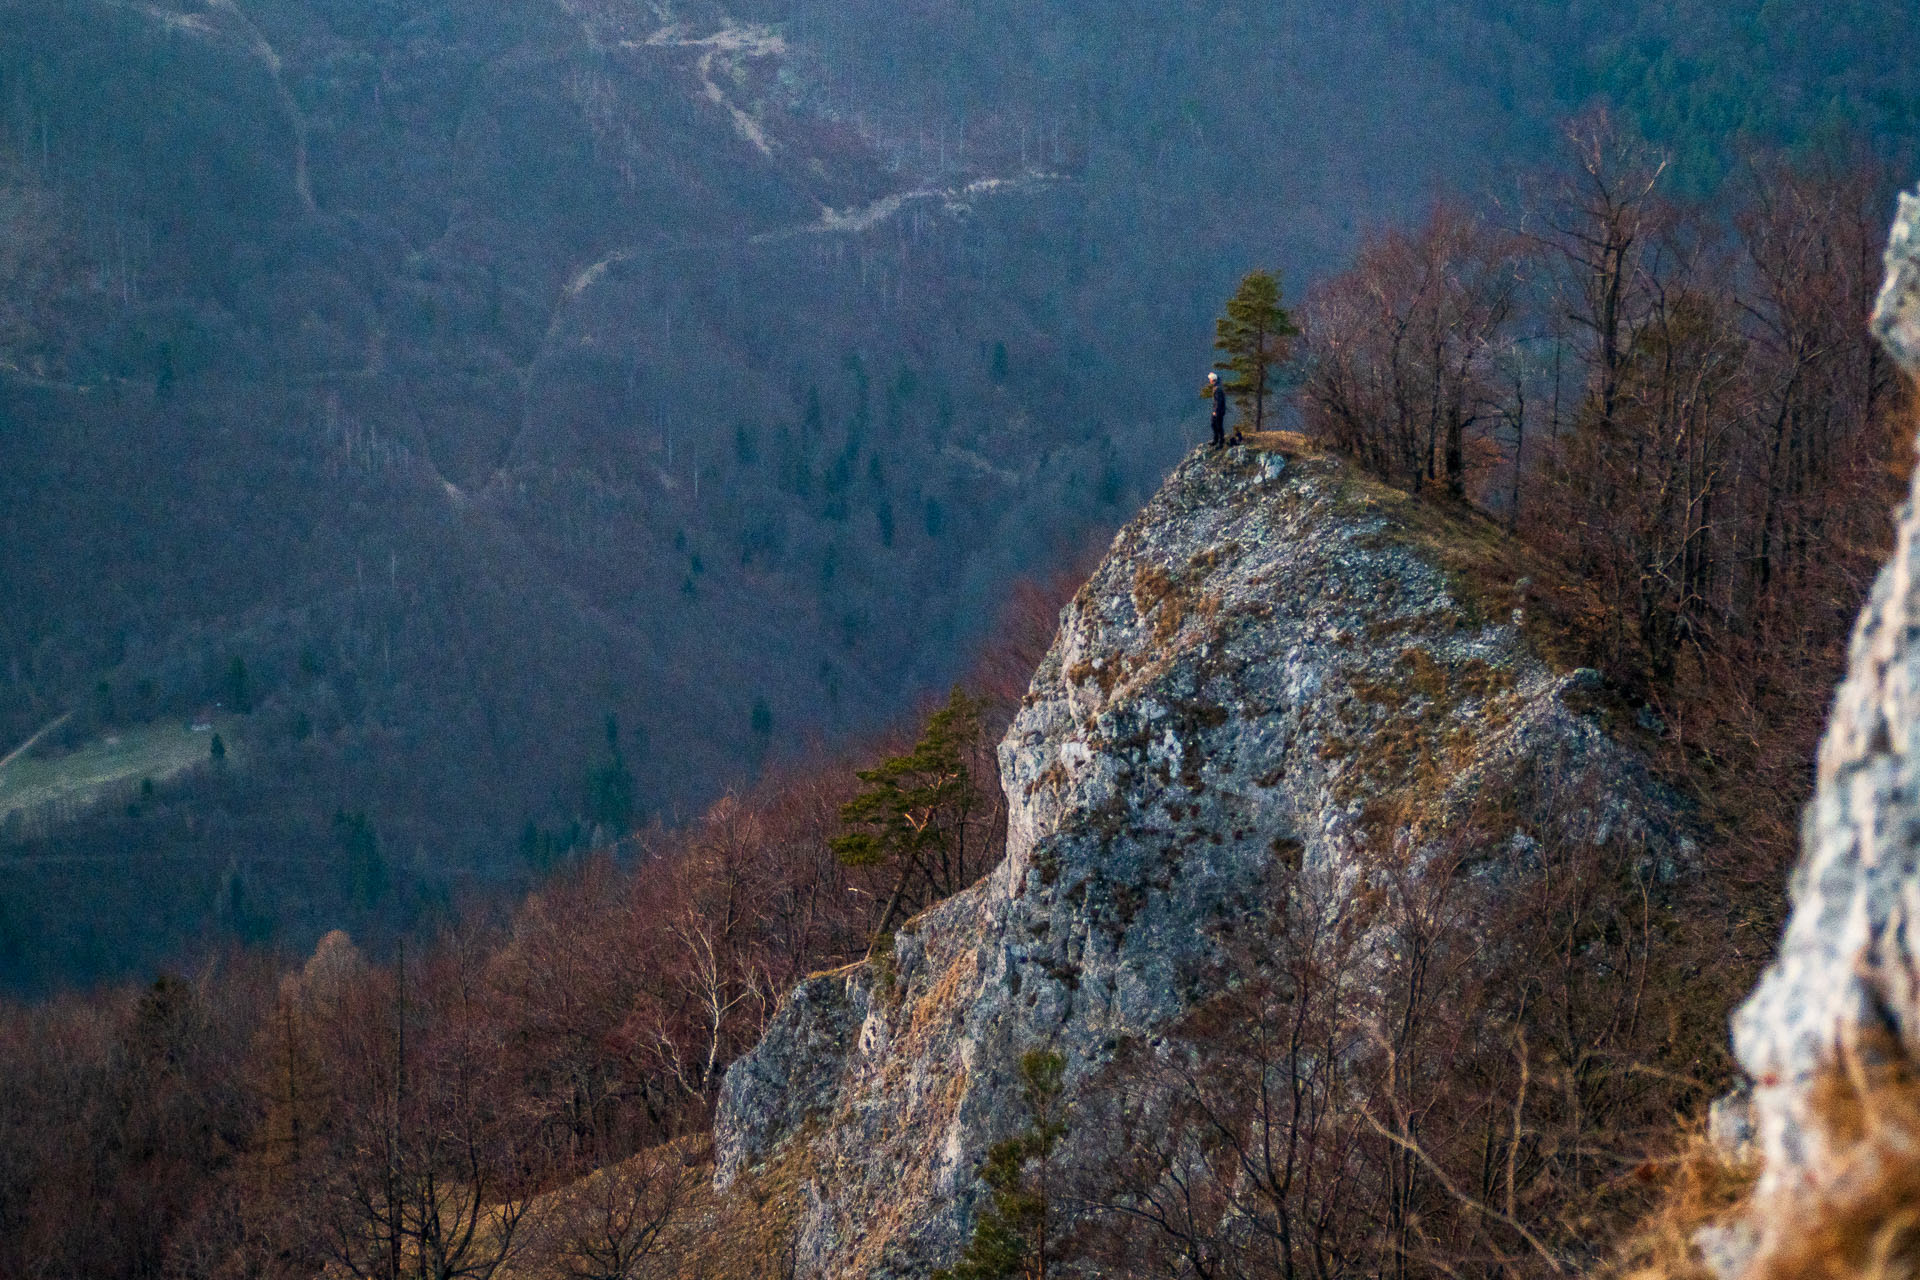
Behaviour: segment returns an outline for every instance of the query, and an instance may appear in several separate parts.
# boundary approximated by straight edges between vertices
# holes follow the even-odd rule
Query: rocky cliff
[[[1920,1255],[1912,1224],[1913,1193],[1920,1184],[1920,1110],[1914,1107],[1915,1064],[1920,1062],[1920,754],[1920,472],[1915,473],[1911,497],[1899,513],[1895,547],[1856,626],[1848,665],[1819,754],[1817,792],[1804,820],[1804,856],[1791,884],[1792,912],[1778,958],[1734,1020],[1735,1051],[1754,1082],[1750,1097],[1730,1098],[1716,1113],[1720,1138],[1736,1148],[1757,1140],[1760,1174],[1752,1212],[1704,1237],[1710,1263],[1725,1276],[1757,1267],[1775,1273],[1835,1274],[1880,1258],[1878,1274],[1907,1274]],[[1890,354],[1909,375],[1920,376],[1920,197],[1904,195],[1887,254],[1887,279],[1872,323]]]
[[[1556,671],[1529,646],[1510,577],[1461,569],[1447,548],[1498,535],[1462,515],[1437,532],[1432,507],[1364,481],[1341,463],[1275,447],[1188,458],[1129,526],[1071,605],[999,752],[1011,814],[1008,857],[987,879],[911,921],[876,960],[814,977],[794,992],[760,1046],[728,1071],[716,1128],[717,1180],[784,1207],[804,1276],[919,1275],[954,1258],[982,1201],[978,1173],[989,1146],[1023,1124],[1016,1064],[1040,1046],[1063,1055],[1070,1098],[1124,1052],[1161,1053],[1200,1002],[1246,977],[1241,940],[1270,931],[1279,877],[1317,877],[1337,913],[1382,860],[1418,872],[1468,837],[1486,853],[1450,860],[1447,872],[1493,886],[1561,839],[1637,849],[1642,874],[1669,877],[1688,855],[1668,800],[1638,759],[1585,714],[1596,673]]]

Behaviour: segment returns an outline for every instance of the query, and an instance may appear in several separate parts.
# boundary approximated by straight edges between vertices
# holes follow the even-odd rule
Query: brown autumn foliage
[[[888,869],[845,867],[829,847],[859,767],[912,741],[899,732],[845,757],[817,752],[718,804],[686,827],[640,831],[627,861],[594,855],[556,876],[497,924],[482,914],[434,942],[374,964],[337,932],[292,972],[256,956],[142,988],[7,1008],[0,1016],[0,1276],[66,1277],[488,1277],[522,1268],[611,1280],[670,1274],[712,1243],[693,1185],[704,1179],[697,1150],[726,1065],[757,1040],[782,995],[809,972],[865,954]],[[975,676],[985,725],[966,756],[983,792],[999,796],[994,745],[1052,634],[1054,616],[1074,583],[1061,579],[1016,590]],[[1004,840],[1004,823],[984,821],[987,838]]]
[[[1517,241],[1450,204],[1440,204],[1415,233],[1390,230],[1361,245],[1355,266],[1317,289],[1309,301],[1307,317],[1312,369],[1302,386],[1303,409],[1312,431],[1323,443],[1348,453],[1380,478],[1419,491],[1428,483],[1444,482],[1448,494],[1463,496],[1469,477],[1468,441],[1487,435],[1511,414],[1505,363],[1512,350],[1519,288]]]
[[[1633,839],[1607,829],[1603,797],[1569,794],[1558,779],[1515,779],[1511,795],[1484,797],[1440,849],[1396,841],[1356,878],[1313,864],[1278,869],[1269,895],[1273,934],[1247,946],[1236,967],[1249,978],[1222,990],[1161,1045],[1135,1045],[1073,1123],[1105,1140],[1104,1155],[1081,1173],[1088,1254],[1120,1273],[1270,1280],[1306,1275],[1531,1277],[1588,1274],[1606,1261],[1616,1232],[1648,1202],[1644,1152],[1680,1111],[1710,1096],[1714,1027],[1700,1024],[1689,951],[1667,937],[1676,920],[1673,869],[1653,865]]]
[[[1667,160],[1594,114],[1568,127],[1565,163],[1538,183],[1510,231],[1442,205],[1418,233],[1387,232],[1363,244],[1353,268],[1316,289],[1307,302],[1302,414],[1309,432],[1388,481],[1414,489],[1436,482],[1503,517],[1515,536],[1514,570],[1563,654],[1603,671],[1620,707],[1652,727],[1664,768],[1702,802],[1717,832],[1713,870],[1739,887],[1738,954],[1748,970],[1773,942],[1797,811],[1808,793],[1811,755],[1850,626],[1885,547],[1903,468],[1900,387],[1863,324],[1878,282],[1888,176],[1866,162],[1754,160],[1724,198],[1734,209],[1693,207],[1665,195]]]
[[[1285,1223],[1285,1241],[1209,1243],[1223,1276],[1360,1268],[1366,1274],[1572,1275],[1605,1266],[1621,1233],[1646,1214],[1698,1222],[1738,1197],[1743,1172],[1673,1136],[1675,1117],[1698,1111],[1730,1071],[1720,1030],[1778,938],[1797,815],[1809,792],[1813,751],[1852,623],[1884,551],[1904,469],[1902,391],[1863,326],[1878,277],[1886,177],[1869,166],[1756,160],[1731,193],[1733,216],[1686,206],[1663,195],[1665,160],[1592,116],[1569,129],[1568,163],[1540,184],[1513,235],[1442,209],[1423,233],[1382,235],[1310,299],[1302,413],[1309,431],[1384,478],[1413,489],[1464,472],[1453,492],[1504,518],[1512,536],[1509,580],[1485,584],[1517,595],[1560,659],[1597,667],[1607,679],[1593,712],[1650,748],[1663,774],[1696,804],[1705,838],[1696,873],[1655,884],[1629,850],[1550,849],[1513,895],[1522,912],[1482,902],[1470,918],[1510,919],[1503,933],[1414,909],[1439,889],[1407,885],[1398,918],[1440,943],[1433,955],[1477,954],[1464,986],[1431,969],[1420,980],[1447,1011],[1346,1026],[1369,1046],[1323,1052],[1297,1078],[1375,1072],[1345,1085],[1351,1106],[1269,1116],[1276,1092],[1260,1088],[1278,1024],[1256,1007],[1238,1021],[1257,1041],[1215,1056],[1210,1071],[1239,1071],[1251,1081],[1211,1094],[1202,1075],[1172,1090],[1222,1132],[1305,1134],[1284,1168],[1295,1194],[1220,1215],[1221,1224]],[[1451,345],[1420,340],[1447,302],[1487,288],[1483,262],[1499,262],[1500,325],[1451,324]],[[1391,1240],[1344,1225],[1309,1193],[1337,1174],[1342,1214],[1364,1200]],[[1640,1232],[1625,1259],[1690,1255],[1678,1233]],[[1274,1014],[1306,1018],[1317,986],[1295,979]],[[1242,1167],[1227,1201],[1275,1183]],[[1395,1036],[1447,1062],[1426,1077]],[[1512,952],[1490,966],[1481,936],[1506,936]],[[1444,446],[1448,421],[1469,424],[1463,449]]]
[[[1414,868],[1385,855],[1358,891],[1282,867],[1273,889],[1278,933],[1243,958],[1249,978],[1197,1010],[1178,1047],[1134,1059],[1071,1122],[1113,1140],[1103,1161],[1056,1173],[1084,1211],[1077,1247],[1118,1274],[1546,1276],[1594,1268],[1656,1188],[1646,1157],[1674,1115],[1700,1104],[1726,1069],[1716,1038],[1726,1006],[1770,947],[1811,745],[1892,502],[1895,387],[1859,328],[1880,234],[1874,174],[1755,165],[1731,228],[1662,197],[1659,164],[1590,121],[1574,134],[1571,164],[1513,231],[1445,207],[1420,231],[1380,236],[1309,301],[1305,426],[1389,480],[1504,515],[1521,564],[1552,566],[1526,606],[1609,678],[1599,713],[1646,739],[1713,829],[1702,877],[1672,880],[1607,840],[1463,841]],[[707,1125],[724,1067],[753,1042],[797,977],[864,955],[881,910],[885,869],[845,867],[830,849],[858,766],[908,743],[904,734],[861,758],[797,762],[679,829],[644,831],[632,860],[589,859],[559,875],[499,923],[480,920],[417,952],[372,964],[335,935],[296,973],[249,957],[147,989],[10,1009],[0,1019],[0,1275],[504,1277],[531,1265],[608,1278],[665,1274],[704,1245],[685,1143]],[[988,703],[970,765],[991,788],[994,740],[1018,703],[1070,581],[1019,590],[975,684]]]

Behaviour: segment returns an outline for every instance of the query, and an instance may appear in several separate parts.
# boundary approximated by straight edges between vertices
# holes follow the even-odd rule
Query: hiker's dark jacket
[[[1212,420],[1216,425],[1224,421],[1226,410],[1226,393],[1223,384],[1216,384],[1213,391]]]

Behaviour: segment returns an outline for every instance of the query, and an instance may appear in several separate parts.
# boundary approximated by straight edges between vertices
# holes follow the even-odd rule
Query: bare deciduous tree
[[[1310,294],[1305,315],[1308,363],[1301,396],[1308,432],[1353,455],[1375,475],[1416,489],[1440,481],[1456,498],[1466,494],[1470,438],[1489,429],[1506,413],[1508,386],[1499,369],[1500,356],[1511,342],[1518,283],[1513,267],[1514,247],[1508,239],[1451,206],[1441,205],[1417,234],[1388,231],[1363,243],[1353,268]]]
[[[645,1280],[679,1274],[680,1265],[699,1250],[700,1232],[695,1207],[706,1180],[705,1166],[665,1147],[644,1152],[616,1165],[597,1171],[556,1193],[537,1210],[528,1257],[544,1273],[572,1280]]]

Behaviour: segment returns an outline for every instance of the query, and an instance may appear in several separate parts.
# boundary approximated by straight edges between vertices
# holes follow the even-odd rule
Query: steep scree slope
[[[1555,838],[1634,842],[1652,875],[1672,875],[1688,853],[1672,804],[1633,753],[1612,741],[1562,697],[1593,673],[1557,674],[1530,652],[1515,618],[1486,618],[1406,517],[1415,501],[1369,484],[1335,461],[1265,452],[1216,458],[1201,452],[1181,464],[1062,615],[1061,629],[1000,749],[1011,814],[1008,858],[988,878],[903,927],[885,958],[814,977],[797,989],[760,1046],[728,1072],[715,1131],[718,1182],[786,1205],[805,1275],[915,1275],[952,1258],[981,1199],[976,1176],[987,1147],[1023,1125],[1016,1065],[1025,1050],[1046,1046],[1066,1056],[1068,1092],[1082,1091],[1123,1046],[1157,1046],[1205,996],[1233,981],[1228,948],[1270,919],[1274,876],[1290,863],[1339,887],[1369,863],[1393,856],[1415,869],[1465,829],[1476,793],[1531,794],[1490,838],[1492,848],[1551,847]],[[1529,860],[1488,857],[1468,873],[1488,884]]]

